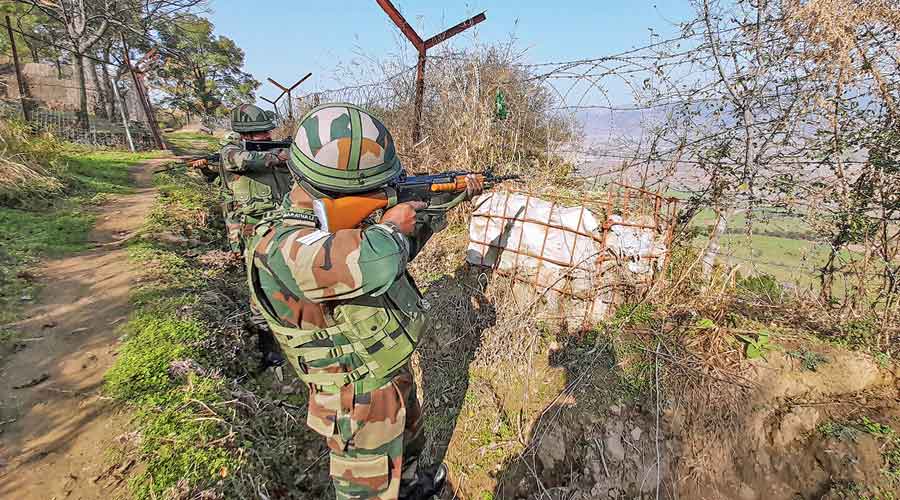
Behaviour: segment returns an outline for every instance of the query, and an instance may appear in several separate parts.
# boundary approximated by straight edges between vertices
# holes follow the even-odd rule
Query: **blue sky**
[[[293,1],[289,0],[210,0],[211,19],[219,33],[234,39],[246,52],[246,69],[264,84],[257,94],[272,98],[279,94],[264,78],[271,76],[281,82],[295,81],[310,71],[315,75],[300,87],[306,90],[334,87],[334,69],[339,64],[350,65],[362,47],[366,54],[374,56],[398,50],[398,40],[407,46],[401,35],[374,0]],[[649,40],[649,27],[662,35],[674,33],[671,23],[688,17],[691,9],[687,0],[665,2],[565,0],[476,0],[455,2],[435,0],[394,0],[393,2],[424,39],[481,11],[486,11],[487,20],[479,25],[475,34],[468,32],[455,38],[453,43],[459,46],[474,43],[473,35],[483,43],[508,39],[514,33],[520,48],[527,49],[525,59],[529,62],[549,62],[601,56],[644,44]]]

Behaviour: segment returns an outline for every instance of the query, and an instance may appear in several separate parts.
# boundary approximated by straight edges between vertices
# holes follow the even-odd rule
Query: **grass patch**
[[[212,408],[223,402],[225,380],[203,366],[208,356],[213,329],[197,310],[202,306],[200,292],[210,277],[194,259],[172,247],[152,239],[146,239],[129,246],[129,258],[144,270],[141,286],[132,291],[132,300],[139,308],[124,328],[126,336],[115,363],[106,375],[105,393],[132,406],[141,438],[133,453],[146,465],[141,472],[129,478],[129,488],[136,499],[162,498],[181,485],[210,487],[240,467],[241,461],[223,421]],[[205,221],[205,217],[191,217],[184,211],[166,209],[177,206],[180,200],[197,197],[197,207],[211,207],[213,193],[186,177],[161,176],[157,181],[161,190],[150,219],[145,224],[149,235],[161,225],[184,228]]]
[[[172,132],[164,134],[165,141],[176,153],[183,154],[194,151],[215,151],[219,149],[219,138],[198,132],[192,132],[183,131],[179,132]]]
[[[192,360],[200,354],[199,346],[210,334],[209,329],[194,319],[178,318],[172,307],[157,306],[137,315],[126,326],[127,338],[115,364],[106,375],[106,392],[114,397],[128,402],[136,408],[135,419],[141,429],[141,439],[138,451],[147,466],[141,473],[131,478],[129,483],[134,496],[140,499],[157,497],[182,480],[191,484],[210,483],[234,470],[239,465],[223,439],[226,435],[219,419],[205,413],[205,407],[222,401],[222,380],[205,374]]]
[[[62,156],[68,166],[67,173],[74,193],[83,197],[91,197],[98,194],[122,194],[132,191],[129,173],[130,168],[141,161],[161,157],[161,152],[139,152],[135,153],[116,151],[90,151],[77,153],[67,153]]]
[[[207,334],[202,326],[192,319],[180,319],[165,308],[156,308],[141,312],[126,325],[127,341],[120,350],[117,362],[106,374],[106,389],[111,396],[138,404],[149,403],[153,405],[167,403],[175,384],[169,376],[170,365],[177,360],[195,357],[198,351],[192,346],[203,340]]]
[[[94,222],[94,216],[78,209],[69,207],[48,212],[32,212],[14,209],[0,208],[0,231],[4,236],[0,241],[0,312],[0,324],[6,324],[18,318],[20,305],[31,301],[37,292],[36,285],[31,274],[26,271],[26,267],[33,265],[41,258],[57,257],[86,248],[87,237]]]
[[[130,495],[140,500],[158,498],[255,498],[258,493],[246,477],[260,478],[270,491],[282,491],[285,498],[322,498],[327,496],[327,460],[316,460],[323,454],[324,440],[305,429],[306,391],[287,369],[285,382],[278,381],[271,373],[259,374],[253,338],[246,335],[241,325],[248,305],[241,269],[227,262],[223,229],[216,204],[217,192],[200,180],[175,172],[155,176],[159,194],[145,225],[145,239],[129,246],[129,256],[142,271],[141,285],[132,291],[132,302],[139,308],[125,328],[126,336],[117,361],[107,375],[106,393],[131,407],[139,437],[117,456],[134,458],[143,464],[129,479]],[[305,479],[298,481],[298,474],[305,470]]]
[[[141,161],[160,156],[160,152],[138,153],[88,150],[80,146],[68,145],[48,136],[34,138],[6,123],[0,129],[7,144],[18,149],[15,158],[29,162],[42,161],[41,165],[29,163],[41,177],[23,185],[21,191],[5,191],[0,201],[0,232],[4,235],[0,242],[0,324],[6,324],[18,319],[22,304],[32,301],[38,291],[28,267],[45,258],[55,258],[87,249],[88,237],[96,219],[90,208],[105,202],[110,196],[130,192],[129,168]],[[42,191],[35,183],[56,184],[55,192]],[[15,164],[5,164],[0,173],[10,173]]]

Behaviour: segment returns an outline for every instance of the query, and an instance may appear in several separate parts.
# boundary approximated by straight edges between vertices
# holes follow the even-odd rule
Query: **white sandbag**
[[[569,207],[523,194],[497,192],[484,195],[476,201],[469,229],[469,244],[466,258],[470,264],[494,268],[525,282],[516,287],[523,304],[532,303],[527,294],[541,294],[542,309],[537,315],[564,321],[571,329],[593,324],[608,315],[614,304],[622,300],[617,294],[620,283],[648,283],[661,268],[667,250],[665,229],[657,227],[657,219],[652,216],[632,216],[625,218],[611,213],[605,221],[609,229],[605,234],[594,213],[582,206]]]
[[[653,221],[648,217],[638,217],[627,220],[618,215],[610,215],[610,231],[607,237],[607,247],[610,254],[618,259],[631,272],[637,274],[648,274],[655,270],[660,271],[663,263],[662,256],[668,251],[665,241],[666,235],[664,231],[658,231],[649,227],[641,227],[631,226],[626,224],[635,224],[639,226],[653,226]]]
[[[577,293],[589,292],[594,286],[593,278],[600,249],[598,225],[595,215],[583,207],[568,207],[522,194],[498,192],[483,195],[476,202],[469,230],[467,260],[470,264],[492,267],[509,272],[515,270],[519,276],[542,285]]]

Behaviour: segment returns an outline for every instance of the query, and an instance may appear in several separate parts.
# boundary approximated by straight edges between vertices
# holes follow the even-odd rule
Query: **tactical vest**
[[[226,200],[232,203],[232,217],[236,219],[249,219],[248,223],[254,224],[260,220],[270,211],[278,207],[285,194],[290,191],[293,181],[288,171],[281,172],[275,168],[265,172],[230,173],[224,167],[225,158],[227,154],[226,149],[238,146],[234,145],[227,145],[221,150],[220,175],[223,179],[223,186],[227,192]]]
[[[246,253],[246,266],[251,297],[266,320],[287,357],[301,380],[322,392],[337,393],[347,384],[353,384],[355,394],[367,393],[384,385],[405,365],[414,350],[425,327],[426,315],[426,303],[409,275],[405,273],[394,282],[385,293],[376,297],[368,296],[337,302],[332,312],[336,324],[327,328],[309,329],[283,326],[261,289],[258,270],[253,257],[261,236],[284,215],[277,213],[260,223]],[[307,373],[306,366],[325,366],[339,362],[347,371],[340,373]]]
[[[279,206],[282,198],[290,189],[292,181],[288,173],[280,174],[273,171],[272,173],[260,174],[255,173],[251,175],[245,174],[237,174],[230,184],[232,199],[235,204],[235,215],[254,217],[260,219],[268,212]]]

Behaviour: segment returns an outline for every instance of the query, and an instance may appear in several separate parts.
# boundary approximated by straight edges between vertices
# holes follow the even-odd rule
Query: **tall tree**
[[[164,52],[168,56],[165,63],[155,75],[155,81],[165,95],[164,102],[186,113],[208,117],[224,114],[223,107],[231,107],[252,98],[260,83],[243,70],[244,53],[230,38],[214,35],[212,24],[206,19],[196,16],[186,16],[159,28],[159,35]]]
[[[110,12],[115,10],[114,3],[109,1],[59,0],[18,0],[36,8],[44,15],[64,29],[62,39],[56,41],[61,43],[71,50],[75,66],[75,74],[79,91],[79,119],[84,127],[88,124],[88,105],[84,64],[85,56],[90,50],[106,33],[110,25],[109,20]]]
[[[79,90],[79,119],[85,127],[88,123],[88,107],[85,71],[85,59],[92,56],[96,44],[101,40],[109,37],[112,27],[141,36],[148,36],[148,29],[158,19],[175,16],[203,2],[202,0],[14,0],[20,4],[26,5],[47,18],[48,22],[58,28],[61,34],[53,43],[63,46],[71,52],[75,67],[75,74]]]

